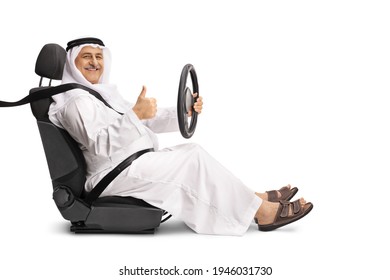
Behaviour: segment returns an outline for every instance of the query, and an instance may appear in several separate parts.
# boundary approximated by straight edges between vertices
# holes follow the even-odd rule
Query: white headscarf
[[[62,84],[71,83],[78,83],[97,91],[116,111],[124,113],[131,108],[131,104],[122,98],[118,91],[116,85],[109,83],[109,77],[111,66],[111,54],[108,48],[95,44],[85,44],[74,47],[67,52],[66,61],[62,80]],[[104,69],[98,84],[93,84],[88,81],[77,68],[75,64],[75,60],[82,48],[86,46],[97,47],[103,49]],[[60,110],[76,95],[81,93],[85,95],[86,91],[80,89],[76,89],[52,96],[54,101],[51,105],[49,111],[50,119],[52,120],[53,115]],[[55,124],[59,125],[58,121],[54,120]]]

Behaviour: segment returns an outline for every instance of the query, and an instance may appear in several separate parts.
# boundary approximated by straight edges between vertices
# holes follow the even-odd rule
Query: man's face
[[[95,48],[90,46],[86,46],[82,48],[75,60],[75,64],[77,68],[87,80],[93,84],[98,83],[101,76],[103,72],[104,68],[103,51],[99,48]]]

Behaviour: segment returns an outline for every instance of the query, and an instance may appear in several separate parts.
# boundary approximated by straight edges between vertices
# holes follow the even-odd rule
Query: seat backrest
[[[45,153],[48,166],[54,189],[61,186],[69,188],[76,197],[82,196],[84,190],[85,178],[85,161],[81,151],[78,145],[66,131],[54,125],[48,118],[48,112],[52,99],[46,98],[31,103],[32,112],[36,119]],[[50,80],[49,87],[52,80],[61,80],[66,58],[66,52],[62,47],[56,44],[47,44],[42,49],[37,59],[35,71],[41,78],[39,86],[30,90],[30,96],[49,86],[42,86],[42,81],[44,77]]]

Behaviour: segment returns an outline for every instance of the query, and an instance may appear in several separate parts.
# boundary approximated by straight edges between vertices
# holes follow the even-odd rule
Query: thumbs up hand
[[[140,120],[153,118],[156,114],[157,110],[157,106],[156,99],[154,98],[147,98],[146,95],[146,88],[144,85],[136,103],[133,108],[133,110],[136,114]]]

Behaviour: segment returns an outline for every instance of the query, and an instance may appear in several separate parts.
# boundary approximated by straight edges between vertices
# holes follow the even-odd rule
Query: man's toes
[[[300,202],[301,207],[304,207],[305,203],[306,205],[306,200],[304,198],[300,198],[299,200],[299,204]]]

